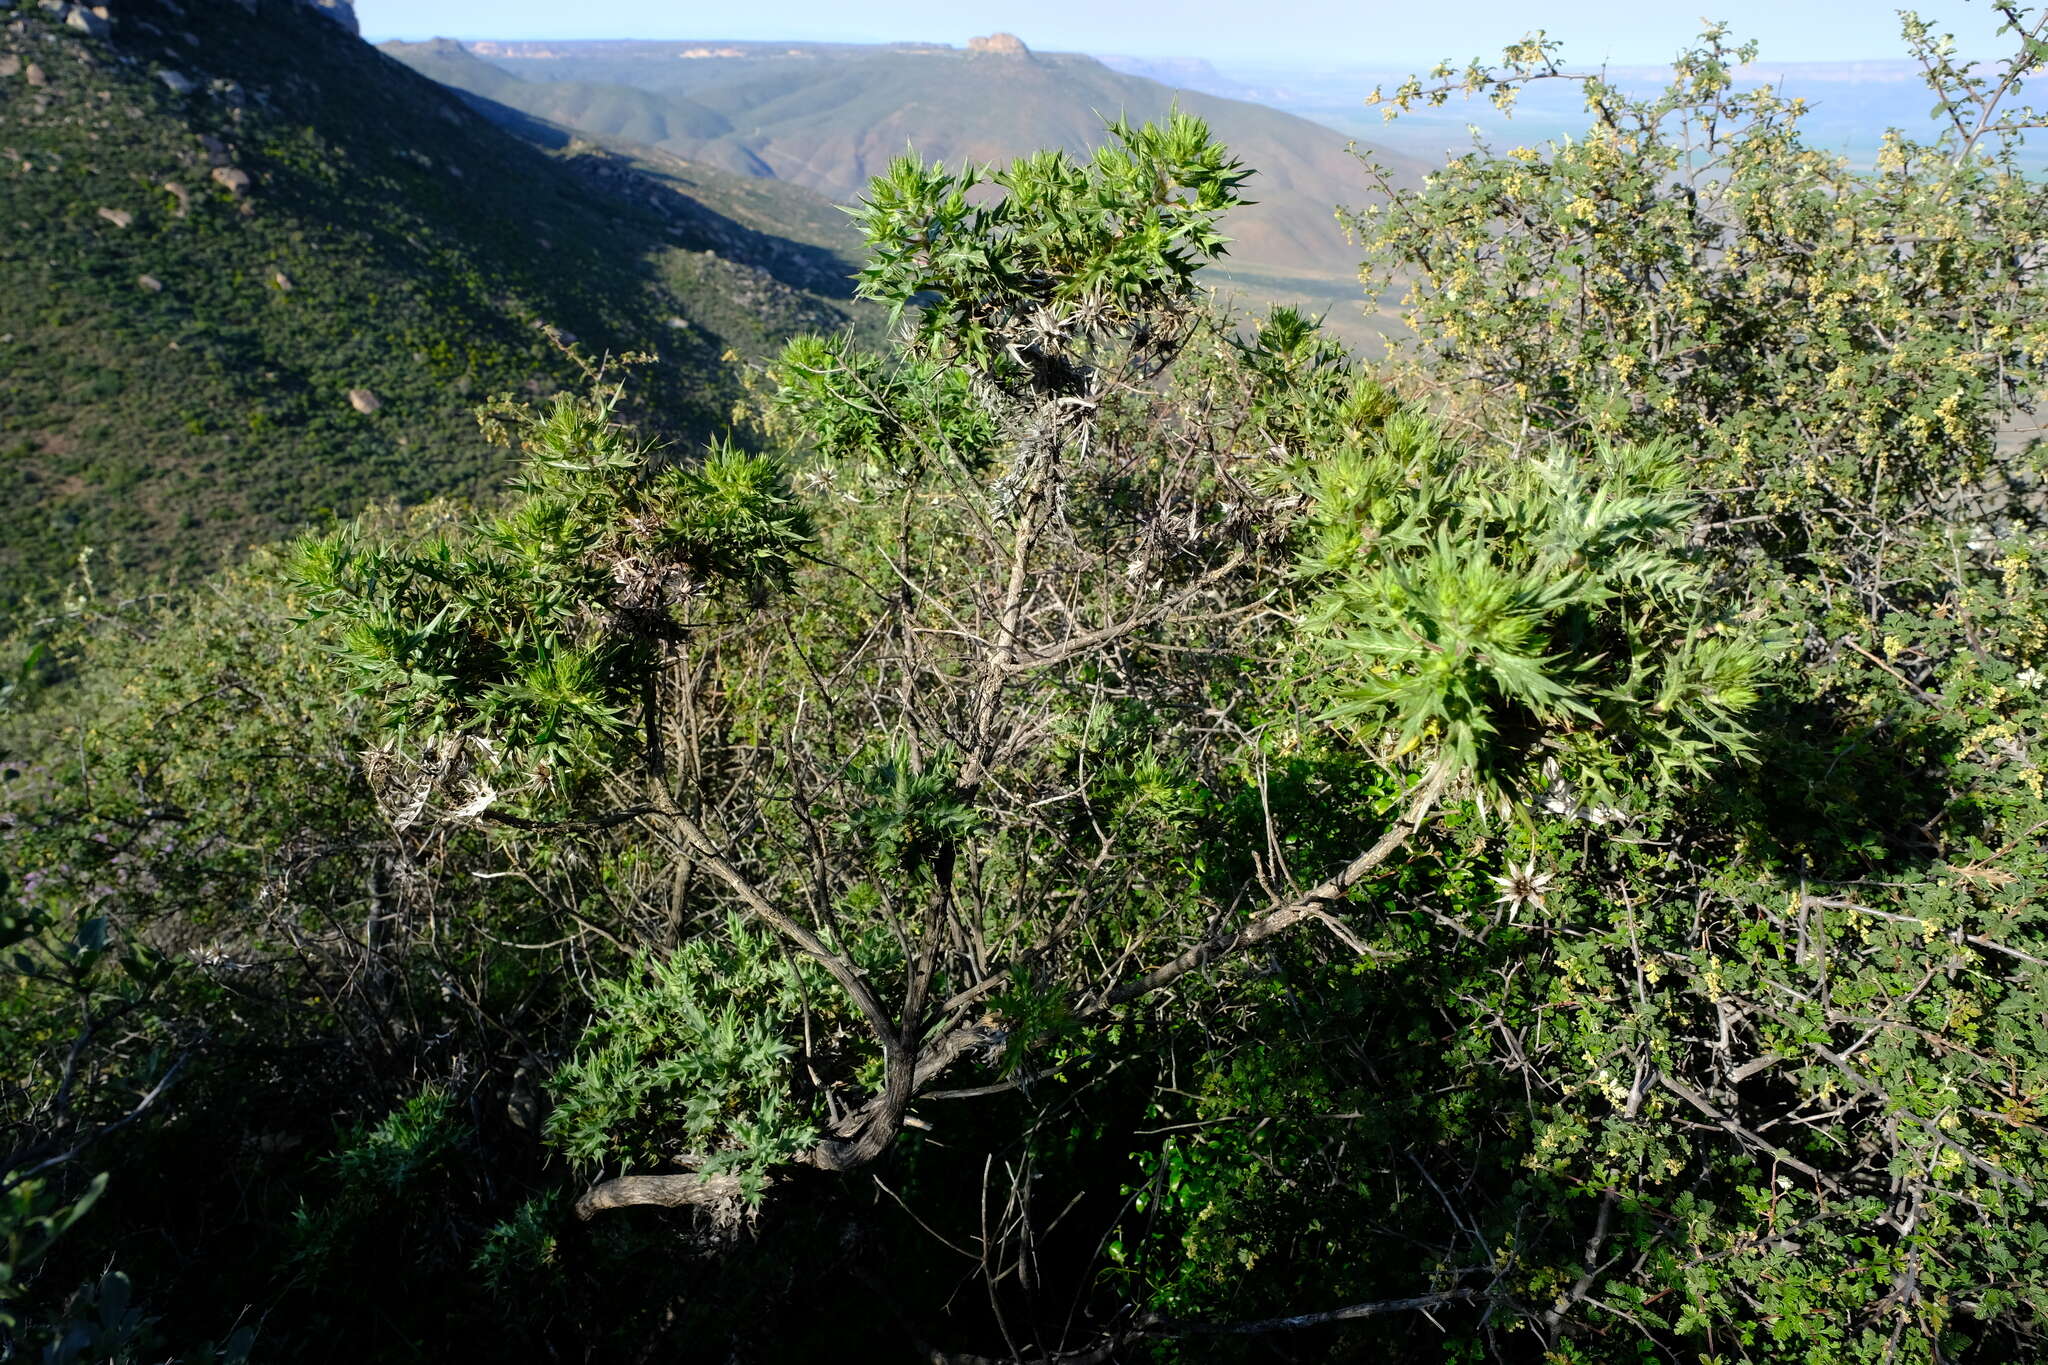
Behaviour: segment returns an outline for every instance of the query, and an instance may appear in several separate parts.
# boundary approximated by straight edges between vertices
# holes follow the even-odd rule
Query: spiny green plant
[[[1496,802],[1529,801],[1545,769],[1614,803],[1628,786],[1662,793],[1749,749],[1740,714],[1753,703],[1765,653],[1747,630],[1708,605],[1708,576],[1683,543],[1697,513],[1678,453],[1669,443],[1524,458],[1463,450],[1425,417],[1402,412],[1389,418],[1366,448],[1344,447],[1296,471],[1309,500],[1310,541],[1297,571],[1319,588],[1305,618],[1340,668],[1322,683],[1334,700],[1328,717],[1352,723],[1368,738],[1384,735],[1392,756],[1416,755],[1473,781]]]
[[[1065,385],[1082,351],[1104,338],[1150,333],[1170,325],[1200,266],[1225,254],[1228,240],[1217,226],[1223,214],[1244,201],[1237,192],[1253,173],[1232,158],[1200,119],[1175,111],[1164,124],[1136,127],[1119,118],[1107,127],[1112,140],[1083,161],[1057,150],[1037,153],[1000,170],[931,167],[914,158],[899,158],[872,182],[854,215],[868,242],[869,260],[858,277],[861,295],[888,306],[893,322],[917,306],[906,337],[914,351],[963,360],[988,374]],[[984,184],[1001,192],[992,198],[973,193]]]
[[[305,537],[293,549],[292,570],[307,597],[309,618],[337,628],[339,656],[385,709],[387,726],[416,742],[483,737],[490,755],[512,750],[546,782],[599,763],[628,729],[661,644],[682,638],[698,600],[721,592],[764,593],[787,581],[791,560],[810,535],[808,515],[793,500],[781,461],[718,442],[695,463],[669,463],[613,419],[624,385],[593,372],[590,395],[560,395],[543,412],[507,402],[486,410],[486,431],[525,452],[512,500],[459,535],[439,534],[411,546],[375,542],[356,528]]]
[[[1001,437],[1001,422],[967,368],[908,357],[891,359],[854,345],[846,338],[809,335],[792,340],[775,359],[763,408],[768,432],[781,439],[807,441],[825,460],[850,467],[869,479],[914,478],[930,464],[934,447],[945,445],[951,458],[970,470],[985,465]]]
[[[858,765],[852,785],[867,798],[850,814],[849,825],[874,851],[879,866],[900,871],[929,870],[942,877],[947,874],[933,866],[964,838],[970,836],[980,822],[976,812],[957,786],[958,754],[943,752],[920,761],[898,743],[874,760]]]
[[[622,975],[598,983],[592,1017],[573,1059],[553,1077],[556,1104],[548,1119],[548,1132],[584,1170],[664,1168],[682,1159],[705,1178],[734,1175],[736,1198],[758,1203],[766,1175],[817,1142],[819,1122],[814,1106],[792,1095],[786,1077],[788,1022],[824,984],[735,916],[719,938],[694,937],[664,958],[638,957]]]

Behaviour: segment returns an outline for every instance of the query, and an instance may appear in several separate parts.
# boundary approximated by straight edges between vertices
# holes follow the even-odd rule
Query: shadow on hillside
[[[693,250],[711,251],[727,259],[759,269],[784,285],[835,300],[853,299],[853,265],[832,250],[783,238],[751,228],[639,170],[624,156],[602,148],[564,159],[561,163],[603,192],[631,200],[663,220],[674,243]],[[525,141],[551,152],[562,152],[584,138],[568,129],[471,92],[452,90],[456,96],[494,124]]]
[[[476,112],[507,132],[550,151],[562,151],[576,138],[570,130],[485,97],[450,86],[449,91]]]

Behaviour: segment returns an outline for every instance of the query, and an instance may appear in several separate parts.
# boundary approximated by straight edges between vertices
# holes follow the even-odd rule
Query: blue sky
[[[564,4],[559,0],[356,0],[366,37],[633,38],[885,41],[911,39],[960,43],[974,34],[1007,29],[1039,48],[1148,56],[1204,56],[1226,70],[1234,63],[1298,62],[1325,67],[1400,65],[1489,54],[1538,25],[1566,41],[1569,58],[1632,64],[1663,61],[1710,15],[1763,42],[1766,58],[1785,61],[1866,60],[1901,56],[1895,4],[1876,0],[1412,0],[1151,0],[1120,4],[1094,0],[895,0],[883,4],[822,0],[777,0],[745,6],[673,0],[609,0],[601,5]],[[1923,0],[1918,11],[1959,36],[1967,52],[1992,53],[1985,0]]]

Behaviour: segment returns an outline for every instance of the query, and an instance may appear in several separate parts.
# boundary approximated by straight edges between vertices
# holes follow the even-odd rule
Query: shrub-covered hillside
[[[81,28],[46,8],[21,7],[0,24],[0,513],[0,602],[38,590],[88,547],[106,561],[184,574],[328,512],[346,514],[372,498],[477,492],[494,484],[504,465],[478,438],[470,409],[490,391],[555,386],[571,371],[539,326],[565,329],[591,348],[656,352],[642,394],[666,431],[703,434],[721,421],[736,391],[720,355],[843,321],[847,270],[829,252],[780,240],[701,201],[676,181],[652,182],[574,154],[547,155],[302,5],[134,1]]]

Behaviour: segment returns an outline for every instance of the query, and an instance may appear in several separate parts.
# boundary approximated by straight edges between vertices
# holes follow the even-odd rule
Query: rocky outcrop
[[[1000,32],[993,34],[969,39],[967,46],[968,52],[1006,56],[1030,56],[1030,50],[1022,40],[1013,34]]]
[[[111,30],[109,10],[106,5],[91,6],[69,3],[65,0],[41,0],[41,8],[72,29],[96,38],[106,37]]]
[[[91,8],[81,5],[71,5],[65,13],[65,22],[68,27],[96,38],[106,37],[110,31],[110,19],[107,7],[103,5]]]
[[[340,25],[353,35],[360,36],[360,26],[351,0],[299,0],[303,5],[325,15]]]
[[[297,4],[325,15],[354,35],[360,36],[360,25],[354,12],[352,0],[292,0]],[[244,10],[252,14],[259,11],[259,0],[233,0]],[[286,0],[267,0],[274,5]]]

